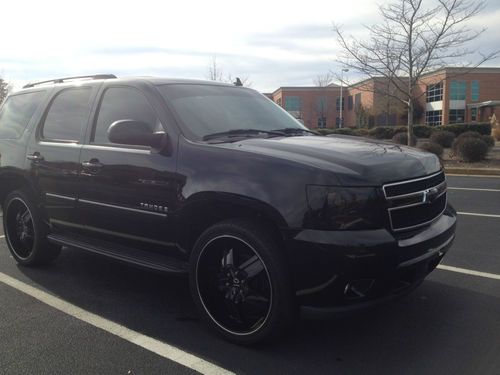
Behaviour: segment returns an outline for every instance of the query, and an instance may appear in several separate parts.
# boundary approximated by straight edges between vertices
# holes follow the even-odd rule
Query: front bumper
[[[428,274],[437,266],[453,243],[456,224],[456,213],[452,207],[448,206],[443,215],[428,227],[415,232],[397,236],[384,229],[365,231],[328,231],[304,230],[294,234],[287,242],[287,247],[297,299],[301,307],[302,316],[311,317],[319,317],[345,311],[367,307],[407,293],[419,285]]]

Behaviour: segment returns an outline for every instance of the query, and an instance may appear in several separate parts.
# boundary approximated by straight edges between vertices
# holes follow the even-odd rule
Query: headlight
[[[384,212],[383,201],[380,190],[374,188],[354,187],[335,187],[329,186],[307,185],[307,196],[309,208],[309,214],[305,224],[312,229],[331,230],[351,230],[374,229],[384,227]]]

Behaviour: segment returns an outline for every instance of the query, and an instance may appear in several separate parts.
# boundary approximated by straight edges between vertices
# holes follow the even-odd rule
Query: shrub
[[[406,133],[397,133],[393,136],[392,141],[399,144],[406,145],[408,144],[408,134]],[[414,136],[413,137],[412,135],[411,144],[413,147],[416,143],[416,137]]]
[[[440,158],[442,157],[443,152],[443,148],[440,144],[432,142],[426,142],[419,146],[419,147],[421,150],[429,152],[434,154]]]
[[[330,134],[347,135],[354,135],[354,129],[350,128],[339,128],[337,129],[333,129],[332,133]]]
[[[488,148],[495,146],[495,140],[492,136],[488,135],[481,135],[480,139],[484,141],[487,144]]]
[[[455,134],[453,132],[440,130],[442,131],[434,131],[430,137],[430,141],[434,143],[438,144],[442,147],[447,148],[451,147],[453,142],[455,138]]]
[[[406,130],[408,129],[404,126],[379,126],[369,130],[369,136],[370,136],[377,139],[391,139],[393,138],[395,134],[408,131]]]
[[[413,132],[416,137],[421,138],[428,138],[431,136],[433,129],[433,127],[425,125],[414,125],[413,128]]]
[[[455,153],[458,153],[458,150],[460,145],[464,140],[472,138],[475,139],[480,139],[481,135],[477,132],[473,131],[468,131],[459,135],[454,141],[452,145],[452,148]]]
[[[471,162],[475,162],[479,161],[484,160],[486,156],[488,151],[488,147],[486,143],[482,139],[478,138],[468,137],[460,141],[457,147],[457,152],[459,156],[461,156],[464,161]]]
[[[344,135],[357,136],[362,135],[357,131],[362,129],[350,128],[337,128],[335,129],[317,129],[318,132],[324,135]]]
[[[463,133],[471,131],[477,132],[484,135],[491,135],[491,123],[475,123],[473,124],[455,124],[438,126],[434,127],[435,131],[440,130],[444,130],[453,132],[457,136]]]
[[[354,129],[354,135],[362,136],[365,137],[369,136],[369,130],[365,128],[356,128],[358,129]]]
[[[331,130],[334,130],[332,129],[312,129],[312,130],[316,131],[321,134],[324,135],[326,135],[331,134]]]
[[[387,127],[376,127],[369,130],[369,136],[373,137],[377,139],[383,139],[392,138],[393,134],[392,129],[391,129]]]

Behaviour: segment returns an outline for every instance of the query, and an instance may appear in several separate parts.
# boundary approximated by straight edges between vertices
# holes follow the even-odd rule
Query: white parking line
[[[27,284],[0,272],[0,282],[7,285],[32,297],[43,303],[52,307],[62,312],[103,330],[141,347],[160,356],[180,364],[203,374],[235,374],[231,372],[182,350],[170,345],[132,330],[94,314]]]
[[[457,190],[472,191],[491,192],[500,192],[500,189],[495,189],[477,188],[473,188],[455,187],[449,187],[446,189],[451,190]]]
[[[443,270],[444,270],[461,273],[469,275],[477,276],[498,280],[500,280],[500,275],[496,274],[483,272],[472,270],[461,268],[451,266],[443,265],[438,265],[437,268]]]
[[[471,216],[488,217],[496,218],[500,218],[500,215],[490,214],[473,213],[469,212],[457,212],[457,214],[462,215]]]
[[[5,238],[5,235],[0,235],[0,238]]]

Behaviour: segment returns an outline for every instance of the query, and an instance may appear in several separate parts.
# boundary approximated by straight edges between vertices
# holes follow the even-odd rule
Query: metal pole
[[[344,69],[342,69],[341,72],[341,77],[340,94],[340,98],[339,102],[340,108],[339,127],[340,128],[342,128],[342,124],[343,120],[342,115],[343,117],[342,111],[343,97],[342,99],[343,91],[343,73]]]

